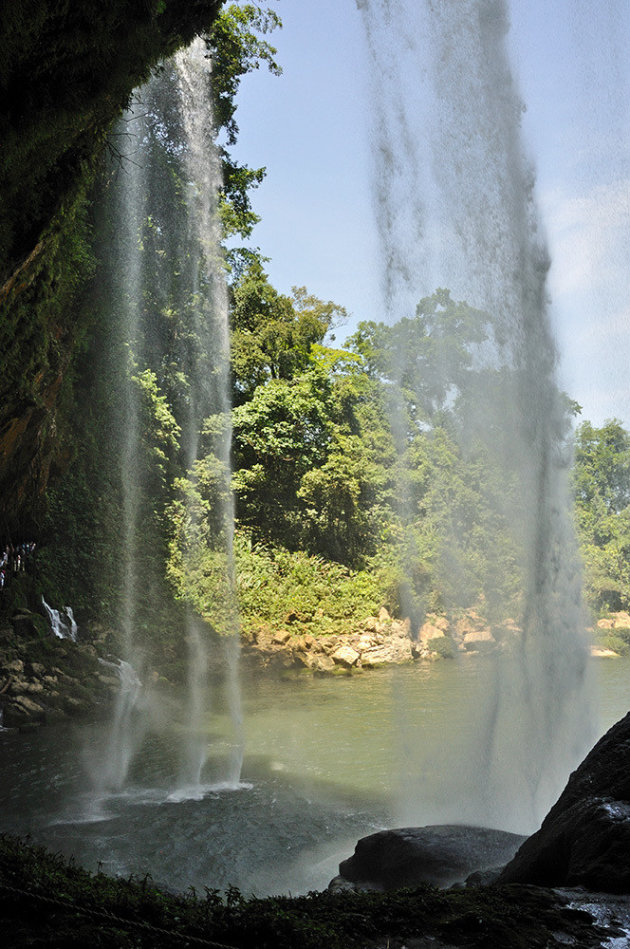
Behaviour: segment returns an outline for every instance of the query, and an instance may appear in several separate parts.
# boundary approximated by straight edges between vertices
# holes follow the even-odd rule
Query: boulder
[[[324,654],[316,654],[309,657],[308,667],[315,673],[319,673],[323,674],[332,672],[335,668],[335,664],[332,658]]]
[[[359,888],[385,891],[427,883],[442,887],[465,880],[472,871],[483,870],[505,864],[513,855],[526,838],[519,835],[497,830],[463,825],[436,825],[419,828],[404,828],[382,831],[363,838],[356,845],[354,855],[341,863],[339,867],[341,879],[357,884]]]
[[[463,635],[463,643],[466,650],[471,650],[486,649],[494,646],[496,642],[494,637],[490,631],[486,629],[481,629],[468,632]]]
[[[377,644],[377,638],[372,634],[363,632],[359,637],[357,643],[357,647],[361,652],[372,647]]]
[[[430,622],[425,622],[419,632],[419,638],[422,643],[427,643],[434,639],[445,638],[445,631],[440,627]]]
[[[348,645],[342,645],[335,650],[331,655],[331,658],[336,665],[340,665],[346,668],[351,668],[356,665],[360,657],[360,653]]]
[[[583,886],[593,890],[611,893],[630,893],[630,712],[606,733],[571,776],[564,791],[545,819],[540,829],[526,841],[499,877],[500,883],[524,883],[548,886]]]
[[[412,661],[413,658],[411,641],[405,637],[390,637],[383,642],[365,649],[361,654],[361,664],[367,668],[373,668],[388,664],[399,664]]]
[[[274,645],[285,645],[291,638],[292,634],[288,631],[282,630],[278,630],[273,636],[272,641]]]

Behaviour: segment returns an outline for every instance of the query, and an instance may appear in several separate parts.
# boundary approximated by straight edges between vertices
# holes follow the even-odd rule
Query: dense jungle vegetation
[[[187,602],[219,628],[225,617],[217,591],[216,575],[225,569],[215,538],[225,530],[216,511],[225,485],[216,443],[231,430],[236,526],[234,541],[238,597],[244,629],[282,624],[289,615],[295,630],[343,630],[385,605],[394,616],[477,608],[492,622],[519,616],[521,563],[504,501],[518,491],[507,466],[499,465],[469,408],[485,392],[488,431],[492,429],[492,405],[510,385],[509,373],[484,356],[495,341],[494,319],[439,289],[393,326],[365,321],[342,344],[346,310],[296,285],[290,295],[276,291],[265,272],[265,257],[250,241],[257,220],[251,198],[265,171],[237,164],[229,153],[237,137],[236,98],[242,76],[261,66],[280,72],[268,34],[280,24],[277,14],[253,4],[226,5],[206,38],[212,61],[216,140],[225,173],[220,205],[230,303],[232,412],[208,414],[201,433],[201,456],[188,465],[184,417],[192,386],[191,367],[200,344],[180,285],[185,175],[176,125],[165,135],[159,99],[142,100],[155,125],[143,144],[165,175],[161,209],[143,221],[133,240],[153,247],[156,273],[142,304],[141,331],[147,343],[131,352],[116,312],[126,305],[115,285],[125,252],[112,253],[117,225],[112,196],[127,161],[125,134],[109,131],[106,151],[72,197],[52,255],[42,254],[42,267],[51,266],[51,278],[34,280],[13,312],[17,320],[24,307],[47,314],[48,332],[37,336],[49,355],[35,350],[26,378],[37,378],[39,362],[49,360],[55,380],[61,371],[58,410],[44,437],[54,444],[45,510],[23,521],[22,532],[34,530],[40,539],[38,583],[53,602],[72,602],[82,615],[116,624],[124,566],[121,549],[124,533],[120,459],[125,450],[126,408],[120,396],[131,379],[141,404],[142,445],[137,479],[142,488],[140,555],[144,589],[142,620],[147,636],[164,636]],[[598,430],[585,421],[577,426],[572,478],[589,605],[598,612],[630,606],[630,435],[613,419]],[[206,552],[184,568],[183,552],[190,543],[191,523]],[[567,399],[566,444],[571,442],[571,415],[578,411]],[[55,289],[54,302],[38,299],[42,286]],[[73,355],[59,342],[70,335]],[[63,257],[63,280],[56,275]]]

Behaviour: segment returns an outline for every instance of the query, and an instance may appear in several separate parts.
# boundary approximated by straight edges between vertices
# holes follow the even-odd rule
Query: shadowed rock
[[[630,712],[606,733],[571,776],[564,791],[545,819],[539,831],[527,840],[499,877],[500,883],[531,883],[539,885],[568,886],[582,885],[590,889],[614,893],[630,893]]]
[[[405,828],[382,831],[359,840],[353,856],[341,863],[339,868],[342,879],[366,889],[388,890],[417,885],[424,882],[443,887],[464,880],[472,872],[502,865],[511,858],[525,838],[519,835],[497,830],[463,825],[437,825],[418,828]]]

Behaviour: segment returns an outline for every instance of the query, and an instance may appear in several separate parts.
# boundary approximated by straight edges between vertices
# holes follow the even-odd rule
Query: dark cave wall
[[[116,146],[107,140],[110,127],[124,109],[134,88],[147,79],[153,66],[212,25],[223,0],[30,0],[0,4],[0,33],[4,52],[0,59],[0,343],[0,534],[13,538],[34,531],[51,469],[67,463],[68,447],[58,435],[57,413],[72,366],[72,357],[90,327],[76,324],[77,302],[96,267],[91,253],[89,201],[92,177],[103,148]]]

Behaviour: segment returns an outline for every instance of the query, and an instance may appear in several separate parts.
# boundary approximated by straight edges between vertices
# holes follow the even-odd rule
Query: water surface
[[[298,893],[326,886],[341,860],[352,852],[357,838],[381,828],[411,822],[419,825],[445,819],[466,819],[466,789],[450,796],[450,775],[443,771],[444,749],[456,750],[464,742],[474,740],[476,703],[489,687],[493,664],[474,657],[459,661],[390,669],[342,679],[301,677],[287,680],[255,675],[245,683],[246,754],[240,785],[228,788],[213,783],[213,768],[225,750],[220,719],[207,723],[207,737],[213,750],[204,773],[205,785],[189,796],[177,786],[174,773],[182,732],[163,715],[159,730],[149,736],[131,771],[128,786],[116,794],[95,793],[92,781],[94,762],[107,744],[107,724],[48,727],[33,735],[5,736],[0,743],[0,830],[31,835],[34,841],[75,858],[90,868],[126,875],[150,873],[154,879],[174,889],[238,886],[245,894]],[[600,734],[630,708],[630,659],[592,661],[592,667],[600,683]]]

